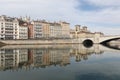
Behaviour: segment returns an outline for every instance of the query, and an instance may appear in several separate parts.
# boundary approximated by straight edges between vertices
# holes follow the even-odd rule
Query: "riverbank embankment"
[[[54,40],[0,40],[1,45],[2,44],[11,45],[43,45],[56,44],[75,44],[79,43],[79,40],[75,39],[74,40],[72,39],[56,39]]]

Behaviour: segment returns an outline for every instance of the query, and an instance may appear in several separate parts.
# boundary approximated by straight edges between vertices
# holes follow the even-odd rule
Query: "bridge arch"
[[[83,45],[86,47],[92,47],[94,42],[90,39],[87,39],[83,41]]]

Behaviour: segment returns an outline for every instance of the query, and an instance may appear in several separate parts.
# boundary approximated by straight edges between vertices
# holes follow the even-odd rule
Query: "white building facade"
[[[17,19],[18,18],[14,18],[8,17],[4,15],[0,16],[0,39],[5,40],[18,39],[19,37],[19,23]]]
[[[26,26],[19,26],[19,39],[28,39],[28,27]]]

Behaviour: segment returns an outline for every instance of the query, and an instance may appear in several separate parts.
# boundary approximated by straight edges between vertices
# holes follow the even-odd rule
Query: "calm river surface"
[[[120,80],[120,50],[112,49],[105,47],[101,45],[93,45],[92,47],[88,48],[87,48],[82,45],[7,45],[9,46],[4,46],[0,48],[0,80]]]

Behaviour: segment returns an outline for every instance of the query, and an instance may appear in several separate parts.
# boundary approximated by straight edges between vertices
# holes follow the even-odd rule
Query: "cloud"
[[[120,12],[120,9],[108,8],[107,9],[103,9],[99,11],[83,12],[84,13],[83,16],[85,20],[90,22],[94,22],[97,23],[95,22],[100,23],[108,23],[112,24],[110,23],[115,24],[119,24],[120,18],[120,14],[119,16]],[[81,10],[81,12],[82,12],[82,11]],[[88,18],[88,19],[87,20],[87,18]]]
[[[101,0],[103,1],[99,0],[85,0],[90,4],[92,4],[98,6],[104,7],[105,6],[110,6],[112,7],[115,6],[113,7],[120,6],[120,0]]]
[[[33,16],[31,17],[36,17],[40,18],[38,17],[44,18],[55,19],[56,21],[57,17],[59,19],[63,18],[64,19],[69,17],[70,15],[72,18],[71,14],[73,14],[74,15],[76,11],[74,7],[76,6],[77,2],[74,0],[68,0],[70,1],[66,0],[4,0],[6,1],[1,1],[0,3],[3,2],[4,2],[4,6],[3,4],[2,7],[0,7],[1,12],[2,10],[1,14],[5,12],[6,13],[10,13],[12,15],[13,13],[13,15],[17,14],[19,15],[23,15],[27,14]],[[9,5],[8,3],[9,1]]]
[[[13,16],[17,17],[22,16],[26,16],[26,15],[30,16],[34,19],[45,19],[49,21],[57,21],[61,20],[65,21],[70,22],[72,27],[73,27],[73,25],[77,24],[89,26],[91,28],[93,28],[92,30],[95,31],[94,29],[96,29],[96,31],[103,31],[102,29],[105,28],[106,28],[106,29],[105,33],[108,32],[112,31],[108,29],[107,28],[113,28],[115,25],[117,29],[118,29],[120,25],[119,20],[120,22],[120,9],[119,4],[120,6],[120,1],[118,0],[102,0],[104,1],[98,0],[85,0],[86,4],[83,4],[82,1],[84,0],[0,0],[0,12],[1,16],[3,14],[10,16]],[[87,8],[88,4],[92,7],[99,6],[97,7],[102,7],[101,9],[97,10],[96,8],[92,10],[88,10],[88,11],[83,10],[81,5],[85,5]],[[120,32],[118,30],[113,30],[114,34],[120,34]]]

